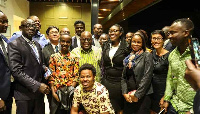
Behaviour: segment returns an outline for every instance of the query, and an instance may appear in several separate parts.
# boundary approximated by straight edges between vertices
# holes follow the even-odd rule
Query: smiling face
[[[134,34],[134,33],[129,32],[129,33],[126,34],[126,41],[129,45],[130,43],[130,41]]]
[[[36,29],[35,22],[31,19],[26,19],[25,23],[22,28],[22,32],[23,36],[28,37],[26,38],[31,38],[35,35]]]
[[[156,49],[161,48],[163,47],[164,43],[164,42],[163,38],[161,34],[152,34],[151,39],[152,46]]]
[[[36,30],[37,31],[39,31],[41,28],[41,24],[39,18],[36,16],[31,16],[30,19],[31,19],[35,22]]]
[[[93,86],[95,81],[95,77],[92,72],[91,70],[85,69],[86,70],[82,70],[80,73],[80,81],[83,87],[83,89],[87,90],[91,90]]]
[[[8,25],[8,21],[7,17],[4,13],[0,12],[0,33],[6,33]]]
[[[131,47],[134,52],[136,52],[142,49],[142,38],[138,35],[134,35],[131,41]]]
[[[57,43],[58,43],[60,35],[59,34],[58,30],[56,28],[52,28],[49,32],[49,35],[47,37],[49,38],[50,42]]]
[[[61,35],[60,39],[61,51],[62,52],[68,52],[69,50],[70,44],[71,46],[72,39],[70,35],[64,34],[66,35]]]
[[[188,40],[185,38],[188,37],[189,33],[187,32],[185,28],[180,22],[175,22],[177,23],[174,23],[170,26],[168,34],[168,38],[169,38],[173,46],[179,46],[185,44],[184,42],[187,42],[184,40]]]
[[[86,31],[84,31],[81,35],[80,42],[81,40],[81,46],[83,50],[87,51],[91,49],[92,45],[92,36],[90,32]]]
[[[120,36],[123,34],[120,32],[120,28],[117,26],[112,26],[109,30],[109,35],[110,39],[112,42],[119,41],[120,41]]]
[[[108,41],[108,35],[104,34],[102,34],[99,39],[99,42],[101,46],[102,46],[104,42]]]

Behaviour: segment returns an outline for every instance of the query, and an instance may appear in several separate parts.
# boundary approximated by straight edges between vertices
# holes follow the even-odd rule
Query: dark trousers
[[[17,114],[45,114],[45,109],[44,98],[41,98],[41,99],[25,100],[16,100],[17,112],[16,110]]]
[[[170,103],[167,109],[167,114],[178,114],[178,113],[174,108],[171,103]]]

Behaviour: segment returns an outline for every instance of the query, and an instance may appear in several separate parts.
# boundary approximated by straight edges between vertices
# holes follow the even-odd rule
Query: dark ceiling
[[[90,3],[91,0],[28,0],[26,1],[35,2],[64,2],[77,3]]]

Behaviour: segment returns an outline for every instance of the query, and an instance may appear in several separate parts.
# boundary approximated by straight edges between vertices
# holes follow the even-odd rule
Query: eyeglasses
[[[59,34],[59,32],[55,32],[57,31],[53,32],[48,33],[50,34]]]
[[[23,26],[26,28],[30,28],[33,27],[35,30],[36,26],[35,24],[27,24],[25,25],[20,25]]]
[[[121,30],[109,30],[109,34],[110,33],[114,32],[115,33]]]
[[[8,24],[8,20],[6,20],[0,19],[0,23],[4,24]]]
[[[87,40],[89,42],[93,40],[89,38],[81,38],[80,40],[85,42]]]
[[[153,40],[156,41],[154,40],[161,41],[164,39],[162,37],[153,37],[152,40]]]

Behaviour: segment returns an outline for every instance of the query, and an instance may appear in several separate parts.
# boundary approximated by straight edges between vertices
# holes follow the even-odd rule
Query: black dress
[[[110,100],[113,107],[116,112],[122,110],[123,110],[124,101],[124,97],[122,96],[121,85],[121,80],[123,68],[123,62],[124,58],[128,55],[129,51],[128,53],[127,45],[125,40],[122,40],[119,47],[114,55],[112,62],[114,64],[111,64],[111,60],[109,56],[110,46],[110,42],[106,42],[106,43],[103,48],[102,57],[103,66],[102,66],[104,70],[103,73],[103,78],[101,83],[108,89],[109,95]]]
[[[168,69],[168,57],[170,53],[171,52],[169,52],[164,55],[160,57],[161,56],[156,55],[156,50],[154,49],[152,53],[153,55],[153,59],[154,67],[152,80],[153,92],[152,96],[151,97],[152,102],[151,109],[152,110],[158,113],[160,111],[160,107],[159,104],[160,100],[164,95],[165,90],[166,86],[166,81]]]
[[[139,99],[138,102],[134,102],[130,103],[125,101],[125,103],[123,113],[126,114],[150,114],[150,109],[151,103],[150,94],[154,93],[151,85],[152,76],[153,72],[153,58],[151,53],[147,52],[143,52],[135,61],[135,65],[130,69],[126,66],[124,66],[123,74],[121,82],[122,88],[122,94],[126,94],[131,91],[136,90],[135,94],[133,95],[135,96]]]

